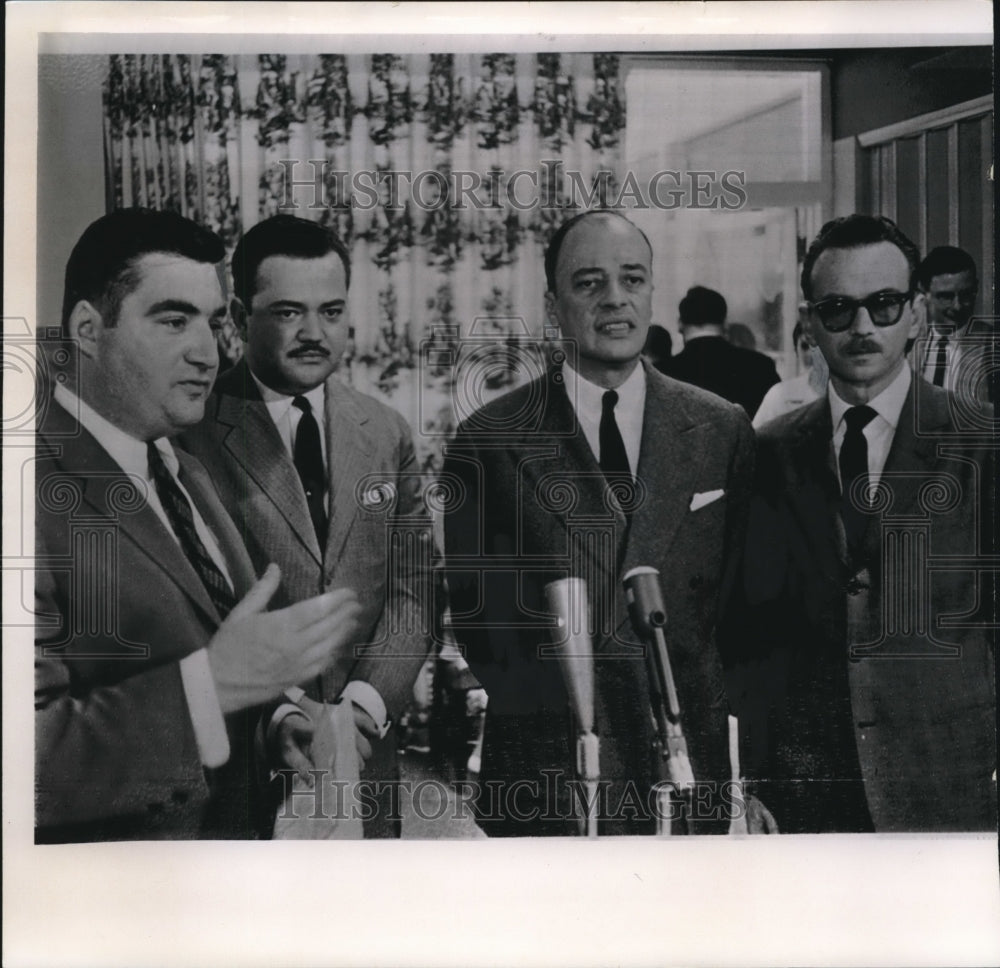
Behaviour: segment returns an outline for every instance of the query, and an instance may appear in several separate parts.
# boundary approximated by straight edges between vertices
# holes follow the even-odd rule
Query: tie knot
[[[310,413],[312,409],[310,402],[306,397],[300,395],[294,397],[292,402],[294,407],[300,410],[304,414]]]
[[[617,404],[619,397],[615,390],[608,390],[604,392],[602,399],[602,409],[604,413],[613,412]]]
[[[857,432],[862,430],[877,415],[876,411],[867,406],[856,406],[850,408],[845,412],[844,419],[849,432]]]

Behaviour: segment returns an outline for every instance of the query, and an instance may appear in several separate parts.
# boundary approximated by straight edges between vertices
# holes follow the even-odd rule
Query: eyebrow
[[[571,278],[573,278],[590,273],[594,273],[607,274],[607,270],[601,267],[581,267],[573,272]],[[644,272],[650,271],[641,263],[625,264],[619,267],[619,271],[633,271],[638,270]]]
[[[201,309],[193,304],[183,300],[175,299],[165,299],[153,304],[147,311],[146,315],[150,316],[165,312],[176,312],[191,316],[201,315]],[[227,312],[226,305],[220,305],[209,314],[213,317],[224,316]]]

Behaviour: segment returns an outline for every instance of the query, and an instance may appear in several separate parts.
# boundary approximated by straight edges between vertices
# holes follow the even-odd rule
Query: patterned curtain
[[[619,78],[619,57],[605,54],[331,55],[118,55],[110,56],[104,102],[107,208],[135,205],[174,209],[219,232],[231,252],[242,228],[282,210],[334,225],[352,251],[351,317],[354,337],[341,370],[345,381],[385,399],[410,419],[425,470],[437,470],[442,445],[456,421],[454,356],[462,338],[472,335],[496,348],[477,391],[483,400],[508,389],[530,373],[522,364],[543,332],[543,249],[554,228],[579,206],[599,206],[613,199],[621,177],[620,142],[625,123],[624,87]],[[232,360],[241,352],[239,338],[230,331],[222,349]]]

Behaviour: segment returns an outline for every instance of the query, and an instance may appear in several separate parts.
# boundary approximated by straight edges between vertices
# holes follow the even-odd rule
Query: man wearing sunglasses
[[[744,763],[761,782],[761,794],[784,832],[840,832],[996,829],[995,696],[991,615],[995,577],[983,561],[993,550],[995,458],[988,439],[993,415],[989,406],[956,401],[952,394],[925,381],[907,365],[904,352],[920,326],[914,283],[919,257],[915,247],[888,218],[854,215],[825,224],[805,256],[801,283],[809,308],[807,328],[830,368],[827,394],[762,429],[759,438],[757,485],[748,534],[743,631],[747,659],[732,677],[747,747]]]

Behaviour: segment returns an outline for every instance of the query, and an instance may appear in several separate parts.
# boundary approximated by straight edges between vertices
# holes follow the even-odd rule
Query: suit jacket
[[[433,545],[409,428],[403,417],[387,406],[346,386],[333,375],[326,383],[325,422],[330,500],[327,547],[320,549],[297,470],[268,412],[244,360],[218,379],[202,424],[185,433],[181,441],[208,469],[258,569],[273,561],[281,567],[280,605],[300,601],[332,588],[351,587],[358,595],[362,608],[357,644],[322,675],[322,682],[302,684],[315,699],[333,700],[352,678],[369,682],[381,695],[392,718],[396,720],[412,696],[412,686],[428,651],[433,602],[431,569]],[[381,743],[391,761],[391,741]]]
[[[993,358],[996,351],[996,330],[994,322],[990,318],[974,317],[951,335],[950,340],[954,348],[951,361],[945,371],[944,388],[965,398],[984,403],[996,403],[998,380]],[[920,338],[914,343],[909,355],[911,365],[915,372],[929,379],[926,370],[929,357],[932,361],[936,355],[937,333],[929,326],[925,326]]]
[[[745,761],[762,780],[761,796],[788,832],[959,830],[996,829],[994,655],[996,574],[983,559],[994,549],[995,456],[981,433],[989,412],[981,407],[971,424],[959,422],[954,397],[914,376],[880,480],[888,506],[868,521],[861,553],[849,561],[841,519],[829,405],[826,396],[769,424],[760,431],[756,490],[748,529],[745,589],[749,607],[739,623],[746,650],[730,689],[739,699],[741,725],[750,739]],[[979,441],[960,432],[978,424]]]
[[[662,371],[675,379],[701,387],[743,407],[749,417],[753,418],[767,391],[779,381],[774,362],[764,354],[731,344],[722,337],[706,336],[689,340],[679,354],[669,359]]]
[[[221,620],[201,582],[179,546],[129,478],[87,431],[59,405],[50,400],[37,435],[36,492],[36,839],[46,841],[250,836],[253,826],[247,714],[229,717],[231,761],[208,777],[202,767],[178,665],[180,659],[208,645]],[[197,462],[179,453],[181,478],[222,550],[238,599],[249,589],[254,577],[250,561],[205,472]]]
[[[639,500],[628,527],[623,512],[608,498],[606,482],[576,418],[558,370],[489,404],[461,425],[446,458],[442,482],[454,499],[445,519],[447,570],[455,635],[489,697],[482,771],[485,792],[479,802],[480,823],[491,835],[563,834],[575,830],[568,789],[574,775],[574,733],[559,667],[541,651],[552,641],[552,621],[544,600],[545,583],[568,575],[586,578],[594,636],[596,687],[596,730],[600,736],[601,778],[609,784],[603,833],[653,832],[656,820],[648,811],[650,786],[657,781],[644,650],[631,626],[620,577],[637,565],[658,568],[669,615],[667,639],[696,780],[713,787],[706,801],[718,806],[722,785],[730,779],[726,701],[715,635],[720,603],[726,598],[746,514],[753,455],[752,431],[744,415],[729,403],[663,377],[647,366],[647,391],[638,470]],[[729,817],[710,807],[695,827],[701,831],[723,831]],[[715,491],[719,498],[691,511],[692,496]]]

